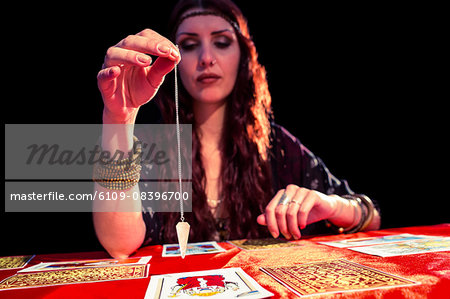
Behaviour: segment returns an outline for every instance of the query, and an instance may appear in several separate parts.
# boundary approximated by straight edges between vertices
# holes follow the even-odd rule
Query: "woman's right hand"
[[[145,29],[137,34],[129,36],[122,40],[116,45],[108,49],[105,57],[103,66],[97,76],[98,86],[102,96],[104,104],[103,119],[103,123],[134,123],[139,107],[152,99],[157,92],[159,87],[163,81],[166,74],[170,72],[181,59],[180,54],[176,46],[164,37],[149,29]],[[152,65],[152,59],[149,55],[159,56]]]

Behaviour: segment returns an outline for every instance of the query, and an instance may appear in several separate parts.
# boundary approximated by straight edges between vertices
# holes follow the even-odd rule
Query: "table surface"
[[[389,229],[345,235],[320,236],[294,241],[302,246],[294,247],[248,251],[240,249],[228,243],[219,243],[227,252],[212,254],[186,256],[185,260],[178,257],[162,258],[162,246],[150,246],[139,249],[134,256],[151,256],[148,278],[55,286],[42,287],[17,290],[6,290],[0,291],[0,298],[143,298],[150,280],[151,275],[179,272],[195,271],[233,267],[240,267],[265,288],[275,294],[275,298],[296,298],[298,297],[266,274],[260,271],[259,267],[282,266],[342,258],[370,267],[421,283],[411,286],[390,288],[367,291],[359,291],[333,294],[334,298],[380,298],[450,298],[450,251],[390,257],[379,257],[356,252],[343,248],[336,248],[320,244],[316,242],[355,238],[368,237],[406,233],[445,236],[450,236],[450,224],[439,224],[441,225]],[[28,266],[42,262],[63,261],[102,258],[109,258],[105,252],[81,252],[60,254],[38,255],[31,260]],[[0,270],[0,280],[15,274],[17,270]],[[323,298],[327,295],[319,295],[312,298]]]

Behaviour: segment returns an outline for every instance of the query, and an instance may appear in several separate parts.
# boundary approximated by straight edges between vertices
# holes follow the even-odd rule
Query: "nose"
[[[215,56],[213,50],[208,46],[204,46],[201,50],[199,56],[199,64],[201,68],[205,68],[213,66],[216,62]]]

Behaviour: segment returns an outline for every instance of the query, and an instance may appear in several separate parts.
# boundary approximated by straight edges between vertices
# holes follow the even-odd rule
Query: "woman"
[[[133,146],[133,125],[140,106],[155,98],[165,122],[173,123],[174,115],[172,83],[167,91],[163,79],[178,64],[181,81],[180,92],[180,123],[192,123],[193,129],[192,178],[193,212],[185,215],[192,228],[189,242],[198,241],[266,237],[271,235],[275,238],[283,236],[287,239],[299,239],[302,234],[331,233],[333,227],[348,232],[378,228],[380,221],[379,212],[367,197],[353,193],[345,182],[333,177],[324,164],[283,128],[271,122],[271,100],[263,67],[257,62],[257,53],[248,31],[246,21],[239,9],[229,0],[183,0],[177,4],[171,16],[169,39],[149,29],[127,37],[107,51],[103,67],[98,76],[98,85],[104,101],[103,123],[128,124],[119,132],[104,132],[102,145],[105,150],[129,152]],[[94,213],[94,223],[99,240],[111,255],[118,258],[128,256],[143,244],[176,242],[175,225],[179,217],[178,213],[109,213]],[[138,184],[133,184],[122,191],[131,194],[139,191]],[[113,192],[108,186],[96,184],[97,191]],[[150,55],[159,56],[153,63]],[[133,202],[117,204],[141,204]]]

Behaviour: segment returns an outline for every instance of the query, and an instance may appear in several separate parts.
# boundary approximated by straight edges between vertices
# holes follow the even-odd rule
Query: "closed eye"
[[[188,39],[181,41],[180,45],[179,43],[181,50],[188,52],[186,51],[191,51],[195,49],[198,45],[199,43],[196,41],[192,39]]]
[[[225,49],[229,47],[232,44],[233,40],[228,37],[224,35],[220,36],[219,36],[214,40],[214,44],[217,48],[221,49]]]

